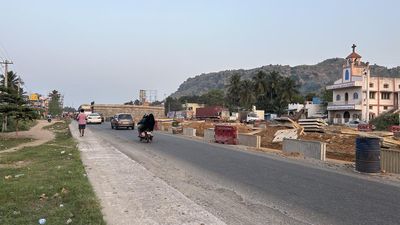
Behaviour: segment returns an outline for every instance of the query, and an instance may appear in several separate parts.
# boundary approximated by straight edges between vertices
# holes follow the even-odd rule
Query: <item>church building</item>
[[[384,112],[393,111],[399,108],[400,78],[381,77],[377,74],[370,75],[370,68],[368,63],[361,62],[361,57],[355,50],[356,46],[353,44],[351,53],[346,57],[346,61],[343,67],[341,78],[332,85],[327,86],[326,89],[333,91],[333,102],[329,102],[327,108],[329,121],[335,124],[342,124],[352,120],[360,120],[368,122],[371,119],[378,116]]]

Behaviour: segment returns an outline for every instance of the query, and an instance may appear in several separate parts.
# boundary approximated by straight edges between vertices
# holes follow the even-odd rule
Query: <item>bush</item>
[[[376,126],[376,130],[388,130],[389,127],[393,125],[399,125],[399,114],[394,114],[388,113],[380,116],[371,120],[370,123]]]
[[[21,120],[18,124],[18,131],[24,131],[29,130],[29,129],[37,124],[37,121],[35,120],[25,120],[27,121]],[[10,118],[9,116],[8,121],[7,132],[15,132],[16,130],[16,122],[12,117]],[[1,131],[1,127],[3,120],[4,119],[0,117],[0,133]]]

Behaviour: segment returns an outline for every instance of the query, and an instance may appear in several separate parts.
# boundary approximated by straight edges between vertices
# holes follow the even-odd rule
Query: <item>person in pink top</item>
[[[84,114],[84,109],[81,109],[79,115],[78,113],[77,120],[78,120],[80,136],[83,137],[84,135],[84,131],[86,126],[86,122],[87,118],[85,112]]]

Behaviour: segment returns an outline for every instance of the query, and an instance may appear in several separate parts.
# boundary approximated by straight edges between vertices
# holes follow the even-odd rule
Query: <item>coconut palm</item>
[[[255,100],[255,96],[253,88],[254,87],[252,82],[249,80],[243,80],[241,84],[241,89],[239,93],[240,98],[240,102],[243,107],[247,109],[250,109],[252,105],[253,105]]]
[[[254,87],[254,89],[256,97],[260,96],[261,95],[265,92],[267,88],[267,84],[266,80],[267,74],[262,70],[261,70],[253,76],[252,79]]]
[[[227,86],[226,84],[227,90],[227,99],[230,105],[234,107],[238,107],[240,104],[240,98],[239,94],[241,90],[241,76],[237,73],[233,75],[232,75],[229,80],[229,84]]]
[[[290,102],[293,100],[294,96],[298,94],[299,92],[297,88],[298,88],[298,86],[294,80],[288,77],[283,77],[285,78],[282,78],[280,86],[281,86],[281,90],[283,99],[289,102]]]

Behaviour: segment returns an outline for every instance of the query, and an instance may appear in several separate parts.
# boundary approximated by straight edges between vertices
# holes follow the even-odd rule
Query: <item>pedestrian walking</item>
[[[86,126],[86,122],[87,118],[85,112],[84,114],[84,109],[81,109],[80,112],[77,117],[80,135],[82,138],[84,135],[84,131]]]

